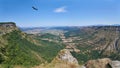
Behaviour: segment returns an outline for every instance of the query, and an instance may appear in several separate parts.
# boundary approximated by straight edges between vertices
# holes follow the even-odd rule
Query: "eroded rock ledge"
[[[90,60],[85,64],[85,68],[120,68],[120,61],[113,61],[108,58],[102,58],[104,59],[91,60]]]

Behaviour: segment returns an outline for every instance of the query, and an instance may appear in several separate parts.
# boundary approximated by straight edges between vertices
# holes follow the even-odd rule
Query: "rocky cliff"
[[[50,63],[51,62],[53,58],[55,58],[57,54],[60,50],[64,48],[62,45],[63,44],[57,43],[46,41],[42,41],[44,40],[39,39],[39,36],[29,35],[25,33],[18,29],[20,28],[16,27],[16,24],[12,22],[3,22],[1,23],[0,24],[0,68],[30,68],[37,65],[46,63]]]
[[[18,28],[17,28],[15,23],[13,22],[0,22],[0,35],[3,34],[11,32],[14,30],[18,30]]]
[[[103,58],[101,59],[94,60],[90,60],[85,64],[85,68],[120,68],[120,61],[115,61],[108,58]]]
[[[53,65],[54,63],[54,67],[52,68],[79,68],[80,67],[76,58],[73,57],[69,50],[65,49],[63,49],[63,51],[62,49],[54,59],[52,62]]]
[[[73,57],[69,50],[65,49],[64,49],[60,51],[55,59],[56,60],[60,62],[71,63],[78,64],[78,63],[77,59]]]

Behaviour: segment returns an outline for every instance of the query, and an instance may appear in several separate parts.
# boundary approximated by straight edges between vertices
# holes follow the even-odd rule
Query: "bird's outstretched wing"
[[[32,6],[32,7],[34,10],[38,10],[36,7]]]

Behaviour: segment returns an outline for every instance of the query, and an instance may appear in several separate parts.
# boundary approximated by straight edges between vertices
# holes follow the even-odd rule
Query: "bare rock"
[[[3,22],[1,23],[0,21],[0,35],[2,35],[13,31],[14,30],[18,30],[18,28],[17,28],[15,23],[13,22]]]
[[[112,68],[120,68],[120,61],[112,61],[110,64]]]
[[[69,50],[65,49],[64,49],[59,52],[57,57],[56,58],[57,60],[69,63],[73,63],[78,64],[78,63],[77,59],[73,57]]]
[[[111,61],[109,58],[102,58],[104,59],[91,60],[90,60],[85,64],[86,68],[113,68],[108,64],[112,62]]]

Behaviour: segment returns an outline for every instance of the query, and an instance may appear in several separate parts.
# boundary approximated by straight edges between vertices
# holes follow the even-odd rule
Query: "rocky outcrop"
[[[91,60],[90,60],[85,64],[85,68],[120,68],[120,61],[113,61],[108,58],[102,58],[104,59]],[[82,68],[82,67],[81,66],[81,68]]]
[[[88,61],[85,65],[86,68],[112,68],[110,64],[108,64],[112,62],[111,61],[109,58],[102,58],[104,59],[91,60]]]
[[[52,62],[53,65],[54,63],[54,67],[52,68],[80,68],[80,67],[76,58],[74,58],[68,49],[65,49],[61,50]]]
[[[0,22],[0,35],[8,33],[13,31],[14,30],[18,30],[18,28],[17,28],[15,23],[13,22]]]
[[[0,23],[0,26],[3,27],[7,28],[10,27],[8,28],[12,27],[16,27],[16,24],[13,22],[2,22],[4,23]]]
[[[110,64],[112,68],[120,68],[120,61],[112,61],[112,62],[108,64]]]
[[[71,63],[78,64],[78,63],[77,59],[73,57],[69,50],[65,49],[64,49],[59,52],[57,57],[56,58],[57,61],[63,61],[61,62]]]

